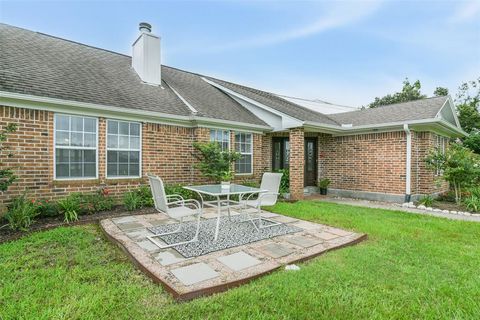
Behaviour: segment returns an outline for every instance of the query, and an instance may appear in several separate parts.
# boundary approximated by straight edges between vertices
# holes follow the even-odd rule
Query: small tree
[[[457,144],[452,144],[444,153],[438,148],[432,150],[425,160],[428,167],[435,170],[440,169],[442,172],[442,178],[449,183],[451,187],[453,187],[455,194],[455,199],[457,203],[461,203],[461,194],[462,190],[480,182],[480,157],[474,153],[469,149]]]
[[[380,97],[376,97],[373,102],[368,105],[368,108],[374,108],[386,105],[411,101],[426,98],[426,95],[421,93],[421,84],[419,80],[415,81],[412,85],[407,77],[403,83],[402,91],[391,94],[387,94],[386,96]]]
[[[480,154],[480,130],[475,130],[471,132],[470,135],[463,140],[463,145],[470,149],[474,152],[478,154]]]
[[[205,177],[210,178],[217,182],[226,181],[230,180],[232,177],[232,165],[234,161],[240,159],[241,155],[237,152],[227,151],[222,151],[220,145],[214,141],[209,143],[194,143],[193,146],[198,152],[194,153],[195,157],[200,161],[195,165]]]
[[[449,92],[448,88],[440,87],[436,87],[436,89],[434,91],[434,95],[438,97],[441,96],[446,96],[450,93]]]
[[[0,168],[0,192],[5,192],[8,188],[16,179],[14,172],[11,168]],[[9,124],[4,127],[0,133],[0,158],[4,157],[3,153],[7,153],[7,157],[11,157],[14,155],[11,153],[6,151],[3,146],[3,142],[6,141],[8,134],[17,131],[17,124]]]

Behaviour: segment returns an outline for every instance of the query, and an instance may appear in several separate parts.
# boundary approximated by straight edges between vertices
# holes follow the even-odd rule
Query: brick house
[[[7,138],[5,145],[14,151],[14,157],[1,159],[0,166],[14,168],[20,179],[5,193],[0,195],[0,203],[27,190],[36,197],[55,199],[72,192],[89,192],[107,185],[116,195],[145,182],[146,173],[155,173],[171,184],[189,184],[205,182],[195,169],[192,142],[197,141],[218,141],[223,148],[240,151],[243,157],[235,163],[236,181],[259,180],[263,172],[285,168],[290,168],[291,197],[301,199],[304,195],[304,187],[315,186],[321,178],[331,178],[330,192],[344,196],[399,201],[422,194],[431,194],[446,190],[446,184],[436,184],[436,173],[426,169],[423,160],[432,147],[445,147],[450,139],[463,135],[450,97],[437,97],[372,109],[325,115],[303,107],[270,93],[209,77],[161,65],[160,56],[160,39],[152,33],[148,24],[141,24],[140,35],[133,45],[132,57],[0,23],[0,129],[9,123],[18,123],[18,130]]]

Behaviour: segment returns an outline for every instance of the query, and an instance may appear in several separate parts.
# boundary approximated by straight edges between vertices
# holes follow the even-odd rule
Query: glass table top
[[[204,185],[188,186],[184,186],[183,188],[200,193],[214,196],[223,195],[243,194],[252,193],[257,193],[266,192],[269,190],[264,190],[257,188],[251,187],[235,184],[230,184],[228,188],[222,188],[222,185],[218,184],[213,185]]]

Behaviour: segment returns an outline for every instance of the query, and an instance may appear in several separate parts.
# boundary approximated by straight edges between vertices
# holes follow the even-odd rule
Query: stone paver
[[[125,231],[135,229],[143,228],[144,226],[141,224],[137,222],[128,222],[124,223],[117,223],[117,225],[121,230]]]
[[[139,246],[143,249],[149,252],[153,252],[158,251],[161,249],[151,241],[147,239],[146,239],[138,242],[137,243],[138,247]]]
[[[343,229],[332,228],[328,228],[326,231],[330,233],[337,234],[335,235],[342,236],[346,236],[352,233],[351,231],[341,230]]]
[[[190,285],[214,278],[218,276],[218,274],[215,270],[210,267],[205,263],[197,263],[184,267],[178,268],[171,270],[172,274],[185,285]]]
[[[134,216],[125,216],[127,217],[113,218],[112,221],[117,224],[120,223],[136,222],[137,220],[138,219]]]
[[[235,271],[239,271],[256,265],[260,263],[261,263],[261,261],[242,251],[236,253],[224,256],[223,256],[216,259],[231,269]]]
[[[317,235],[317,236],[322,239],[327,240],[331,240],[339,237],[338,235],[327,232],[322,232]]]
[[[299,220],[297,219],[285,216],[278,215],[277,217],[272,217],[271,220],[277,221],[283,223],[287,223],[298,222]]]
[[[275,243],[271,243],[260,247],[260,250],[267,255],[268,255],[274,258],[278,258],[286,256],[294,252],[295,251],[285,246]]]
[[[168,249],[166,250],[158,253],[155,257],[155,258],[161,265],[165,266],[173,264],[187,260],[175,250],[173,249]]]
[[[294,236],[296,237],[287,238],[286,241],[295,245],[300,246],[306,248],[314,246],[323,242],[319,240],[303,236]]]
[[[147,237],[152,235],[154,234],[146,229],[135,229],[132,231],[127,231],[125,234],[132,239],[136,241],[147,238]]]

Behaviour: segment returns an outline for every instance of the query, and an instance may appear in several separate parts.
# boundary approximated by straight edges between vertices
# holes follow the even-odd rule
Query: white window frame
[[[210,142],[218,142],[220,145],[222,149],[222,151],[230,151],[231,149],[231,134],[230,130],[224,129],[219,129],[213,128],[211,129],[210,130]],[[226,131],[228,137],[227,146],[227,150],[224,150],[223,147],[223,143],[226,142],[222,140],[220,141],[216,140],[218,130],[219,131],[223,132],[221,136],[223,137],[223,135]],[[212,138],[212,134],[213,130],[215,133],[215,138],[213,141]]]
[[[253,145],[254,143],[253,138],[253,134],[248,132],[235,132],[235,138],[234,142],[235,146],[234,150],[242,155],[251,155],[251,163],[250,172],[241,173],[237,173],[236,170],[236,165],[234,166],[235,170],[235,175],[239,176],[248,175],[252,175],[253,173],[254,160],[253,151]],[[251,143],[250,144],[250,152],[246,152],[236,151],[236,145],[237,141],[236,136],[237,134],[244,135],[249,135]]]
[[[133,121],[117,119],[106,119],[105,132],[105,175],[106,179],[110,180],[127,179],[136,179],[142,177],[142,130],[142,123],[137,121]],[[127,148],[129,149],[121,148],[108,148],[108,123],[111,121],[121,122],[134,123],[139,124],[140,128],[139,133],[139,148],[138,150]],[[108,176],[108,151],[139,151],[139,174],[136,176]]]
[[[99,119],[96,117],[85,116],[72,114],[60,113],[54,113],[53,134],[53,180],[56,181],[82,180],[94,180],[98,179],[98,175],[99,171],[98,169],[99,163],[99,152],[98,148],[99,144]],[[83,118],[94,119],[96,123],[96,147],[89,147],[67,146],[58,146],[59,149],[82,150],[95,150],[96,154],[95,159],[96,159],[95,172],[95,177],[62,177],[58,178],[56,170],[56,156],[57,152],[56,137],[57,137],[56,132],[57,132],[56,128],[57,116],[66,116],[70,117],[70,123],[69,127],[71,128],[71,117],[79,117]],[[70,129],[69,132],[73,132]]]

